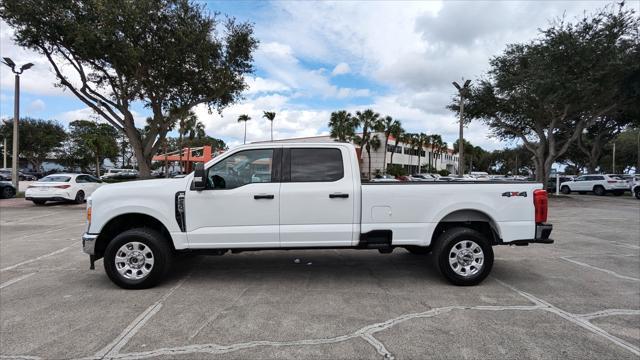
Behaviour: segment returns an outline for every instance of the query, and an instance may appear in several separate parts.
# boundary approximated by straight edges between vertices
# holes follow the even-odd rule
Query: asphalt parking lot
[[[0,200],[0,359],[78,358],[157,359],[349,358],[444,359],[544,358],[638,359],[640,355],[640,201],[630,197],[577,195],[550,200],[550,220],[554,225],[555,244],[494,248],[497,257],[491,277],[477,287],[457,287],[446,284],[429,264],[430,257],[412,255],[399,248],[391,254],[353,250],[250,252],[219,257],[187,257],[178,261],[168,281],[151,290],[123,291],[109,281],[99,260],[95,271],[88,270],[88,257],[81,252],[80,236],[84,229],[84,205],[55,205],[36,207],[20,199]]]

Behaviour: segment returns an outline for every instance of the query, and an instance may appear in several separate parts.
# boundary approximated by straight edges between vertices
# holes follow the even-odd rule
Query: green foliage
[[[66,138],[66,134],[62,125],[55,121],[29,118],[21,118],[18,125],[19,139],[19,156],[24,158],[37,170],[41,170],[41,165],[47,158],[51,158],[61,147],[63,142]],[[3,120],[0,131],[3,137],[7,138],[8,154],[11,154],[12,142],[13,120]]]
[[[84,120],[75,120],[69,124],[69,145],[66,163],[73,166],[77,166],[84,170],[90,167],[94,167],[97,175],[99,176],[99,170],[104,160],[108,158],[115,163],[120,150],[117,140],[119,135],[117,130],[113,127],[107,124]]]
[[[245,75],[252,71],[252,54],[257,46],[251,23],[237,23],[233,18],[220,19],[217,15],[210,16],[203,6],[187,0],[148,0],[126,1],[81,0],[61,1],[37,0],[4,0],[0,6],[0,17],[15,30],[15,40],[19,45],[34,50],[47,58],[58,78],[59,85],[67,89],[117,129],[125,132],[135,153],[142,177],[148,175],[151,158],[176,120],[174,114],[190,109],[199,104],[220,110],[240,99],[246,87]],[[153,112],[149,132],[138,132],[135,127],[131,103],[137,100]],[[71,81],[60,72],[63,67],[75,72],[78,81]]]
[[[328,125],[330,130],[330,137],[337,141],[344,142],[352,141],[355,137],[355,132],[357,125],[356,120],[350,113],[345,110],[337,111],[331,113],[329,123]]]
[[[438,174],[442,176],[449,176],[450,174],[449,170],[443,169],[438,171]]]
[[[552,164],[561,157],[583,132],[603,116],[622,110],[637,113],[638,103],[639,86],[637,80],[640,69],[638,28],[640,22],[633,10],[627,10],[621,3],[617,8],[611,5],[590,16],[586,16],[573,23],[561,19],[556,21],[548,28],[541,31],[539,38],[528,43],[508,45],[503,54],[491,59],[488,77],[475,83],[465,107],[465,117],[468,121],[474,119],[484,122],[492,131],[493,135],[501,139],[520,139],[530,153],[534,156],[537,180],[546,181]],[[457,111],[457,105],[450,105],[450,109]]]
[[[395,176],[400,176],[407,175],[407,173],[405,169],[401,165],[397,164],[392,164],[387,167],[387,174],[389,174]]]

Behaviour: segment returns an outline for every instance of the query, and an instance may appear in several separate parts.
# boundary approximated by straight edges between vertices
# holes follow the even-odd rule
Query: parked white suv
[[[593,192],[597,195],[602,196],[609,192],[617,196],[623,195],[625,191],[628,191],[628,185],[626,181],[619,178],[601,174],[594,174],[592,175],[586,175],[580,176],[571,181],[561,183],[560,190],[563,194],[569,194],[572,192],[577,192],[581,194],[584,194],[588,192]]]

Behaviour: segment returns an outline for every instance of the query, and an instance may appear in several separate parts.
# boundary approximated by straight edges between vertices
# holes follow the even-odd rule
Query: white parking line
[[[29,217],[28,221],[19,222],[13,221],[6,221],[1,223],[2,226],[11,225],[17,225],[28,224],[32,223],[33,220],[47,217],[58,214],[59,213],[53,212],[47,214],[39,216],[31,217]]]
[[[92,358],[96,358],[100,359],[105,358],[111,358],[118,354],[121,349],[125,346],[132,337],[136,335],[138,331],[142,328],[147,321],[161,309],[165,300],[175,292],[178,288],[182,286],[187,279],[192,275],[189,273],[157,301],[140,314],[137,318],[127,326],[118,337],[117,337],[109,344],[95,354]]]
[[[582,266],[599,271],[610,274],[611,275],[622,279],[634,281],[640,281],[640,278],[637,278],[619,274],[613,271],[606,269],[601,268],[594,266],[578,261],[571,259],[567,257],[559,257],[563,260]]]
[[[35,274],[35,272],[33,273],[29,273],[18,277],[7,281],[1,284],[0,285],[0,289],[2,289],[16,283],[29,277]]]
[[[44,255],[39,256],[35,258],[24,261],[17,264],[13,265],[0,269],[0,273],[5,271],[14,269],[23,265],[31,263],[60,253],[65,251],[71,248],[77,246],[75,245],[71,245],[66,247],[52,252]]]

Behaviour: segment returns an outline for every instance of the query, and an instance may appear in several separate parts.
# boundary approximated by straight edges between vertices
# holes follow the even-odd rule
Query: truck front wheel
[[[135,228],[123,232],[118,235],[107,245],[104,256],[104,268],[110,279],[117,285],[126,289],[143,289],[152,287],[162,280],[169,268],[172,254],[167,241],[162,234],[152,229],[146,228]]]
[[[437,267],[440,273],[450,282],[455,285],[464,286],[476,285],[485,279],[490,272],[493,264],[494,257],[491,244],[484,235],[473,229],[462,227],[457,227],[445,231],[439,238],[435,247],[434,252]]]

